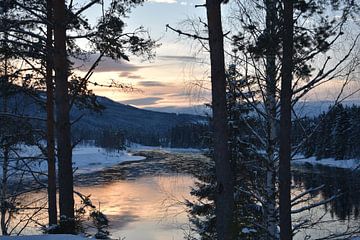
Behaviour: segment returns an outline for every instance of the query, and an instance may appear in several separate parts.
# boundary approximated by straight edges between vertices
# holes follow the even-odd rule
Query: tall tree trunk
[[[53,84],[53,27],[50,23],[52,23],[52,0],[47,0],[47,38],[46,47],[47,51],[46,68],[46,87],[47,99],[46,103],[47,117],[47,148],[48,170],[48,209],[49,225],[57,225],[57,213],[56,190],[56,186],[55,147],[54,120],[54,98],[53,93],[54,89]]]
[[[9,235],[6,222],[7,222],[7,216],[6,218],[7,212],[7,196],[8,184],[7,186],[8,180],[8,176],[9,154],[9,148],[6,138],[3,147],[3,160],[2,165],[3,163],[2,170],[1,192],[1,203],[0,201],[1,207],[1,218],[0,222],[2,235]],[[7,91],[8,90],[4,89],[3,104],[3,112],[6,113],[7,111]],[[4,79],[7,79],[7,63],[5,63],[5,75]],[[7,86],[7,82],[5,82],[3,86]]]
[[[291,110],[292,84],[293,62],[293,29],[294,25],[293,20],[293,0],[283,0],[284,6],[283,29],[283,54],[282,65],[281,98],[280,133],[280,150],[279,154],[280,162],[279,172],[280,202],[280,240],[288,240],[292,239],[291,208],[291,198],[290,194],[291,186],[291,173],[290,169],[291,151]]]
[[[74,208],[73,185],[72,158],[71,133],[71,129],[69,113],[68,76],[68,66],[66,48],[66,23],[67,21],[65,13],[65,0],[54,0],[53,4],[54,40],[54,56],[55,78],[55,93],[56,115],[56,131],[58,151],[57,150],[58,158],[59,199],[60,215],[60,224],[61,228],[64,233],[74,233]]]
[[[8,189],[7,182],[8,175],[9,155],[9,148],[7,144],[6,142],[3,148],[3,157],[2,176],[1,196],[1,222],[0,220],[1,225],[1,229],[2,235],[9,235],[7,230],[8,230],[6,222],[7,222],[7,216],[6,218],[7,212],[7,187]]]
[[[277,48],[275,39],[277,19],[277,9],[276,5],[277,1],[273,0],[265,0],[266,12],[266,38],[268,43],[266,51],[266,94],[265,101],[267,121],[267,147],[266,151],[267,155],[266,178],[265,188],[266,192],[266,203],[264,207],[264,220],[267,231],[267,240],[276,239],[277,233],[276,190],[275,189],[276,175],[277,171],[276,166],[276,162],[275,149],[277,136],[276,129],[276,84],[277,86],[276,77],[276,50]]]
[[[6,222],[7,222],[6,215],[7,215],[8,207],[7,201],[8,181],[9,156],[9,147],[8,136],[4,136],[5,140],[3,144],[3,159],[1,189],[1,195],[0,199],[1,209],[1,218],[0,222],[2,235],[9,235]],[[8,35],[6,32],[4,38],[5,45],[4,62],[4,73],[2,87],[4,88],[2,92],[3,92],[3,107],[2,112],[7,113],[8,111],[8,97],[9,77],[8,65],[9,57],[8,52],[9,50],[6,45]]]
[[[232,233],[234,201],[233,194],[234,196],[233,176],[230,164],[230,154],[228,148],[228,131],[226,105],[226,81],[224,55],[223,36],[221,17],[221,1],[217,0],[207,0],[206,3],[208,24],[211,70],[212,96],[213,118],[214,146],[214,156],[216,172],[217,188],[215,204],[216,204],[216,221],[217,239],[222,240],[228,240],[233,239]]]

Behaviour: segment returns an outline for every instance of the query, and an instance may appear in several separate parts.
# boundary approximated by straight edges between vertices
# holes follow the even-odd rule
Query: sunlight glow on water
[[[76,190],[85,195],[91,195],[92,202],[106,214],[110,221],[109,230],[113,239],[140,240],[177,240],[184,239],[184,234],[189,233],[189,222],[184,203],[184,199],[194,200],[190,195],[190,187],[194,185],[195,179],[188,175],[174,175],[148,176],[125,180],[113,180],[109,182],[91,186],[76,187]],[[293,224],[296,225],[303,222],[319,222],[316,226],[298,232],[294,239],[299,240],[308,239],[309,235],[313,239],[321,238],[333,234],[341,233],[348,229],[355,229],[359,226],[360,208],[359,173],[346,171],[342,169],[319,167],[295,167],[293,173],[293,198],[307,190],[324,185],[321,189],[312,193],[310,199],[308,194],[299,201],[292,210],[304,208],[310,203],[315,203],[329,198],[335,193],[341,192],[340,198],[321,206],[293,215]],[[30,193],[21,197],[21,201],[38,206],[46,204],[46,191],[36,193]],[[29,225],[22,234],[41,234],[39,228]],[[38,222],[46,224],[47,219],[45,210]],[[25,212],[17,218],[25,217]],[[76,197],[78,207],[80,200]]]
[[[91,194],[91,200],[97,207],[100,202],[100,210],[104,212],[108,217],[110,221],[110,228],[111,236],[115,238],[126,237],[126,240],[138,240],[142,239],[153,240],[174,240],[183,239],[184,233],[188,225],[187,213],[185,211],[185,206],[181,203],[186,199],[190,199],[190,186],[194,184],[194,179],[189,176],[183,175],[176,175],[174,176],[166,176],[144,177],[134,180],[118,181],[99,186],[85,187],[77,187],[77,190],[84,194]]]

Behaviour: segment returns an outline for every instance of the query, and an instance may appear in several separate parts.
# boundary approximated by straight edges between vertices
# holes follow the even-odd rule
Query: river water
[[[346,169],[321,166],[295,166],[292,173],[293,179],[293,197],[302,192],[317,188],[320,188],[305,196],[310,200],[306,202],[293,207],[293,210],[297,209],[321,202],[325,203],[315,208],[293,215],[294,224],[298,224],[306,221],[318,223],[314,226],[310,226],[300,231],[295,237],[295,239],[317,239],[329,236],[335,236],[342,233],[355,231],[359,232],[360,224],[360,173]],[[347,239],[352,236],[348,235],[339,239]]]
[[[125,237],[126,240],[177,240],[184,239],[184,234],[189,232],[189,222],[186,209],[183,203],[185,199],[191,199],[190,190],[195,180],[190,175],[182,174],[164,174],[153,176],[142,176],[125,180],[114,180],[96,185],[88,184],[76,187],[76,190],[86,195],[91,195],[91,200],[110,220],[109,230],[112,238],[119,239]],[[293,215],[294,224],[305,223],[307,226],[309,222],[319,221],[319,224],[300,230],[294,239],[316,239],[354,229],[360,227],[360,174],[349,170],[318,166],[293,166],[293,197],[305,191],[323,186],[305,197],[308,201],[297,204],[293,209],[305,208],[310,203],[325,201],[333,196],[338,195],[336,199],[318,207]],[[40,198],[44,193],[38,193],[30,198]]]
[[[190,188],[193,184],[193,178],[187,175],[177,175],[170,176],[141,177],[135,180],[125,180],[113,182],[101,186],[87,187],[80,187],[76,189],[84,194],[91,194],[91,198],[94,204],[100,203],[100,210],[106,214],[110,221],[110,228],[111,236],[117,239],[123,237],[127,240],[139,240],[143,239],[150,240],[178,240],[183,239],[184,234],[188,228],[188,220],[186,210],[183,203],[185,199],[190,199]]]

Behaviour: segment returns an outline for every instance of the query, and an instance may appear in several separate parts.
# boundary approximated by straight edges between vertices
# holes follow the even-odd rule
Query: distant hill
[[[181,124],[203,122],[206,118],[198,115],[170,113],[141,109],[131,106],[119,103],[105,97],[97,97],[97,101],[106,108],[99,112],[87,109],[81,109],[74,106],[71,112],[71,122],[80,119],[73,126],[73,132],[82,136],[88,137],[95,134],[102,129],[111,129],[124,131],[126,136],[138,139],[143,137],[151,135],[158,138],[166,135],[172,127]],[[38,104],[37,102],[45,101],[46,97],[42,92],[39,98],[34,98],[22,93],[20,93],[9,98],[9,111],[18,115],[22,115],[45,119],[46,115],[44,104]],[[0,101],[0,109],[3,102]],[[44,124],[39,124],[44,126]]]
[[[330,106],[334,105],[334,101],[324,100],[322,101],[314,101],[298,102],[295,106],[295,110],[299,116],[301,116],[314,117],[319,115],[324,112],[328,111]],[[341,102],[344,106],[350,106],[355,105],[359,106],[360,104],[360,100],[346,100]]]
[[[108,129],[121,130],[125,132],[126,136],[141,141],[142,138],[151,136],[158,139],[168,135],[170,129],[175,126],[188,123],[205,122],[207,117],[193,114],[182,114],[142,109],[120,103],[105,97],[97,97],[98,102],[106,108],[100,112],[95,112],[91,110],[74,107],[71,112],[71,120],[74,121],[82,116],[80,120],[76,122],[73,126],[74,133],[83,136],[93,135],[103,129]],[[44,102],[46,98],[44,94],[40,94],[40,98],[37,99],[21,93],[20,93],[9,99],[9,110],[14,113],[40,118],[46,118],[44,103],[43,106],[36,103],[39,99]],[[331,101],[311,101],[307,102],[300,102],[294,107],[299,116],[307,116],[311,117],[316,116],[327,110],[334,103]],[[344,101],[343,105],[360,105],[360,101]],[[0,101],[0,109],[2,109],[2,101]]]
[[[205,117],[197,115],[187,114],[181,114],[161,112],[136,108],[132,106],[122,104],[105,97],[98,97],[98,102],[106,108],[99,113],[93,111],[87,110],[74,109],[71,114],[71,118],[75,119],[84,113],[84,115],[77,125],[83,128],[89,129],[111,127],[125,130],[131,133],[149,133],[162,134],[167,132],[171,128],[179,124],[189,123],[193,123],[205,120]]]

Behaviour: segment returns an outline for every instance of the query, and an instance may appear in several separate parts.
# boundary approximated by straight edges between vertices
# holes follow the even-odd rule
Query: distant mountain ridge
[[[106,108],[99,113],[92,110],[74,107],[71,112],[71,120],[74,121],[80,118],[73,126],[73,129],[77,130],[93,132],[106,128],[118,129],[126,132],[130,135],[137,135],[154,134],[160,137],[165,134],[173,127],[180,124],[195,123],[199,122],[204,123],[208,119],[200,115],[181,113],[172,113],[161,111],[167,108],[160,108],[158,112],[155,108],[152,110],[138,108],[117,102],[105,97],[98,96],[97,101]],[[13,113],[45,119],[46,115],[44,106],[37,104],[35,99],[25,94],[17,94],[9,99],[9,108]],[[307,102],[300,102],[295,105],[295,111],[301,116],[314,117],[328,110],[329,106],[334,104],[334,101],[311,101]],[[349,100],[341,103],[345,105],[360,105],[360,100]],[[46,96],[42,92],[40,99],[45,102]],[[0,101],[0,108],[3,102]]]
[[[326,100],[323,100],[319,101],[301,101],[297,103],[296,102],[295,109],[296,113],[300,116],[315,117],[319,115],[324,112],[327,112],[329,109],[329,107],[334,105],[335,101]],[[345,100],[339,103],[345,106],[360,105],[360,100]]]
[[[75,108],[74,109],[71,114],[71,118],[75,119],[84,114],[78,125],[85,128],[98,128],[111,127],[125,130],[129,132],[149,133],[162,134],[166,132],[173,127],[179,124],[194,123],[205,120],[205,117],[197,115],[160,112],[151,110],[141,109],[128,105],[117,102],[105,97],[98,97],[97,101],[106,108],[99,113],[89,110],[82,110]]]
[[[160,137],[168,132],[173,127],[180,124],[203,122],[207,119],[203,116],[188,114],[182,114],[161,112],[150,110],[141,109],[114,101],[105,97],[98,96],[96,101],[106,108],[99,112],[92,110],[79,108],[74,105],[71,111],[71,121],[77,121],[73,126],[73,130],[80,131],[84,133],[89,132],[95,132],[102,129],[108,129],[121,130],[125,132],[129,135],[143,135],[150,134],[157,135]],[[22,93],[18,93],[10,98],[8,102],[10,112],[14,114],[46,119],[45,106],[37,103],[40,99],[43,103],[46,99],[46,95],[41,92],[38,99]],[[0,108],[3,102],[0,101]]]

